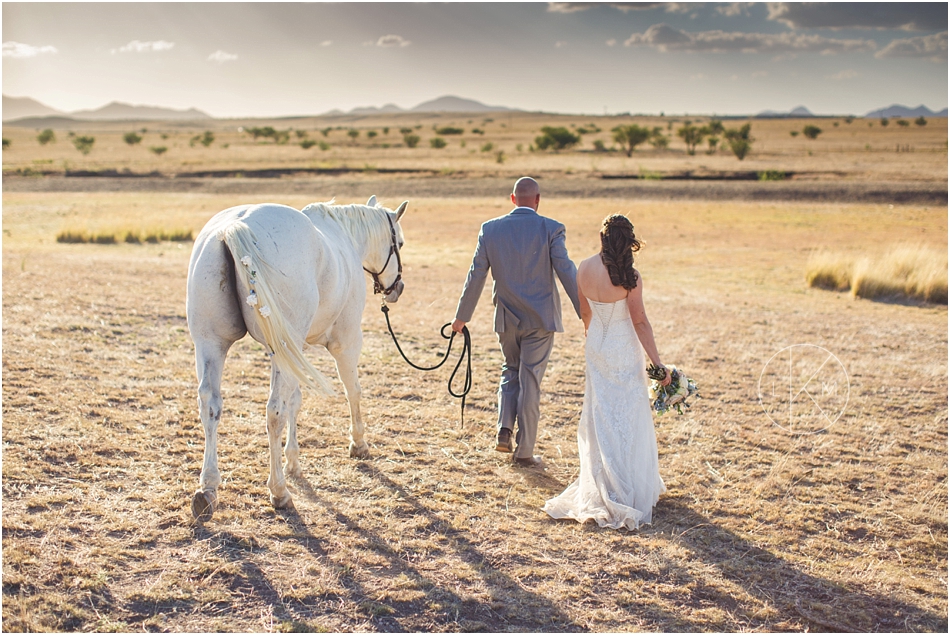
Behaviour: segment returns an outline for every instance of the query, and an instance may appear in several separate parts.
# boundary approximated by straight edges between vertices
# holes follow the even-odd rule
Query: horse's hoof
[[[350,447],[350,457],[358,459],[366,459],[370,458],[370,453],[368,445],[364,441],[360,446],[356,446],[355,444],[351,442]]]
[[[211,490],[202,491],[200,490],[194,494],[191,504],[191,509],[193,516],[197,521],[204,522],[210,520],[216,508],[217,502],[217,496],[215,491]]]
[[[270,497],[270,501],[274,508],[279,509],[292,508],[293,506],[292,498],[289,492],[288,492],[284,494],[284,496],[279,498],[271,494]]]
[[[295,461],[291,462],[288,461],[284,467],[284,471],[285,477],[290,478],[298,478],[302,476],[302,469],[300,466],[299,461]]]

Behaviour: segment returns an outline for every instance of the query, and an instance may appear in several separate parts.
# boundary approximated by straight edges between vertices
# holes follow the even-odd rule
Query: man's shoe
[[[513,465],[517,467],[523,467],[528,468],[542,466],[542,457],[535,455],[534,456],[522,458],[516,457],[513,460]]]
[[[496,450],[500,452],[509,453],[513,453],[512,436],[512,431],[506,428],[501,428],[498,433],[497,438]]]

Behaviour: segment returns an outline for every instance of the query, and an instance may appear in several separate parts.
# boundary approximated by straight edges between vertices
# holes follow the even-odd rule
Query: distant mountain
[[[496,106],[489,106],[475,100],[461,98],[454,96],[444,96],[436,99],[421,103],[410,110],[413,112],[494,112],[511,111],[512,109],[506,107]]]
[[[755,118],[807,118],[816,116],[805,106],[799,106],[788,112],[783,112],[767,110],[754,115]]]
[[[66,114],[28,97],[10,97],[4,94],[2,97],[2,120],[5,121],[27,117],[39,117],[59,115]]]
[[[73,120],[92,121],[127,120],[194,120],[211,119],[211,116],[197,109],[179,110],[150,106],[139,106],[117,102],[113,102],[96,110],[84,110],[68,113],[49,107],[29,97],[11,97],[2,95],[2,120],[5,122],[17,119],[29,118],[62,117]]]
[[[918,106],[917,108],[911,109],[902,105],[895,104],[889,107],[869,112],[863,117],[868,118],[896,117],[915,118],[920,116],[931,117],[947,117],[948,113],[947,108],[937,112],[932,111],[928,108],[922,105]]]
[[[369,106],[371,107],[360,107],[352,109],[348,114],[355,115],[363,115],[386,114],[406,112],[402,108],[390,103],[380,108]]]
[[[113,102],[95,110],[85,110],[73,112],[69,116],[75,119],[103,121],[128,120],[188,120],[213,119],[210,115],[194,108],[182,110],[150,106],[140,106],[117,102]]]

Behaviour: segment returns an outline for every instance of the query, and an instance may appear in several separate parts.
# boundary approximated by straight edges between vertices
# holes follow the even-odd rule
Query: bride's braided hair
[[[633,253],[640,249],[641,244],[636,238],[633,224],[624,215],[614,214],[604,219],[600,234],[602,247],[601,259],[606,268],[612,284],[630,290],[637,286],[637,275],[633,267]]]

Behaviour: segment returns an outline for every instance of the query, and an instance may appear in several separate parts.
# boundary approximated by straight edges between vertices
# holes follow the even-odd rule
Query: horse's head
[[[366,262],[372,268],[364,267],[374,277],[374,291],[382,294],[387,302],[396,302],[405,287],[402,278],[402,265],[400,252],[404,243],[404,235],[399,222],[405,213],[409,201],[404,201],[395,211],[379,206],[375,196],[371,196],[366,206],[375,207],[386,215],[388,225],[379,235],[385,235],[385,239],[378,240],[376,245],[367,256]]]

